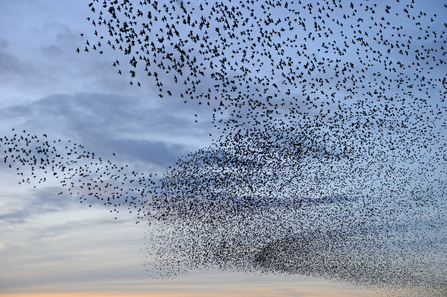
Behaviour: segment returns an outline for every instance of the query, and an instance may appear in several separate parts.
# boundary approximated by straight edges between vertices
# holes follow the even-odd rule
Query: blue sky
[[[159,97],[158,89],[140,68],[133,82],[141,81],[141,88],[131,84],[126,57],[116,51],[104,50],[104,54],[76,52],[76,48],[84,49],[86,38],[94,41],[93,28],[85,18],[93,16],[88,6],[89,1],[0,1],[0,135],[9,137],[24,130],[41,138],[46,134],[50,140],[61,140],[61,146],[77,143],[99,156],[142,173],[175,176],[167,167],[183,168],[182,172],[193,176],[193,170],[202,160],[204,152],[222,148],[216,143],[226,125],[211,123],[213,111],[218,105],[200,106],[193,99],[186,103],[175,92],[181,91],[168,75],[162,77],[164,86],[173,90],[174,96]],[[18,186],[21,178],[3,164],[0,168],[1,183],[0,206],[0,294],[17,293],[61,293],[106,292],[166,294],[219,294],[226,290],[232,294],[240,290],[242,296],[253,296],[263,293],[267,296],[336,296],[371,296],[376,293],[363,289],[355,289],[327,281],[296,276],[291,278],[270,274],[262,276],[216,271],[193,271],[172,280],[153,280],[143,264],[149,262],[146,257],[152,231],[146,224],[135,224],[136,217],[123,209],[116,221],[116,215],[98,203],[88,207],[79,203],[77,197],[58,195],[61,188],[59,181],[51,178],[45,183]],[[371,226],[385,225],[391,217],[405,230],[413,230],[418,242],[436,242],[436,249],[426,248],[428,256],[411,263],[418,268],[434,263],[432,256],[439,260],[440,271],[445,271],[445,181],[445,82],[431,80],[428,92],[415,90],[422,84],[413,74],[420,70],[427,80],[443,78],[447,75],[445,66],[436,67],[427,75],[429,64],[406,69],[414,85],[413,93],[427,100],[407,105],[396,99],[396,115],[390,117],[381,104],[377,115],[390,123],[409,119],[415,129],[396,128],[397,133],[390,135],[371,129],[373,143],[401,142],[401,147],[394,151],[371,147],[379,155],[385,152],[389,162],[376,163],[365,169],[368,158],[356,160],[351,168],[349,162],[332,163],[335,169],[319,171],[328,162],[309,158],[307,172],[284,186],[272,183],[258,184],[260,193],[272,187],[279,187],[275,199],[300,194],[308,199],[342,195],[349,198],[347,203],[326,205],[314,203],[299,211],[308,229],[337,225],[351,215],[359,215]],[[434,43],[431,30],[420,30],[409,21],[398,34],[412,35],[415,46],[433,47],[440,50],[431,53],[438,61],[447,58],[440,48],[445,40],[443,22],[447,10],[436,1],[427,1],[414,8],[427,13],[421,20],[439,35]],[[265,223],[278,215],[278,208],[255,209],[252,215],[239,219],[246,225],[230,236],[237,238],[246,233],[262,229],[256,239],[282,234],[277,225]],[[331,142],[356,147],[364,134],[348,132],[350,138],[339,141],[351,122],[345,121],[327,140],[320,129],[313,134],[312,145],[324,138],[328,148]],[[373,196],[382,199],[372,207],[378,207],[386,216],[369,219],[363,211],[360,197],[364,197],[364,188],[375,190]],[[370,90],[389,87],[380,84],[372,74],[383,71],[380,63],[374,60],[370,68],[379,70],[366,71],[362,82]],[[309,93],[316,74],[308,74],[298,89],[286,84],[281,92],[290,92],[297,97]],[[279,166],[296,166],[293,158],[266,161],[258,155],[246,158],[264,163],[266,171],[276,171]],[[313,53],[317,59],[335,59],[336,54],[324,53],[316,42],[311,42],[309,37],[306,53]],[[409,96],[407,88],[399,89],[396,82],[383,94],[401,99]],[[266,57],[259,73],[272,77],[270,83],[284,80],[278,72],[271,75]],[[391,55],[391,62],[412,65],[412,56]],[[342,62],[359,62],[352,44]],[[175,165],[179,158],[187,159],[198,155],[193,167]],[[337,97],[349,96],[347,89],[353,81],[340,83]],[[336,90],[335,80],[321,88],[321,97]],[[411,191],[429,206],[419,206],[405,196]],[[197,92],[203,92],[215,82],[205,76]],[[297,217],[282,214],[280,223],[294,225]],[[419,247],[404,249],[403,255],[411,257],[420,252]],[[118,75],[113,63],[120,58],[124,75]],[[359,15],[369,15],[361,10],[375,1],[360,1]],[[280,106],[275,117],[276,124],[288,110]],[[407,233],[393,230],[396,240],[405,241]],[[320,186],[323,180],[328,180],[335,174],[340,180]],[[337,44],[344,45],[343,33],[336,32]],[[343,102],[354,111],[361,109],[349,100]],[[203,173],[212,175],[213,166],[202,166]],[[230,111],[223,111],[219,116],[225,120],[231,119]],[[436,195],[432,197],[424,193],[428,184]],[[391,14],[387,16],[391,22],[403,19]],[[335,104],[326,108],[333,114],[339,107]],[[413,163],[407,154],[407,147],[416,159]],[[203,177],[198,176],[190,182],[200,184]],[[380,104],[373,96],[366,104]],[[386,5],[385,1],[376,1],[380,10]],[[418,148],[429,138],[429,148]],[[308,113],[311,118],[318,114],[312,108]],[[304,100],[297,103],[300,108],[307,108]],[[384,30],[392,44],[395,37]],[[339,10],[333,18],[344,19]],[[362,67],[357,64],[351,71],[361,71]],[[252,242],[240,240],[241,245],[249,246]],[[286,117],[285,122],[292,125],[297,123]],[[281,17],[273,9],[271,18]],[[228,164],[227,171],[239,174]],[[369,179],[373,172],[382,177]],[[266,94],[274,95],[276,91],[270,88]],[[364,143],[356,153],[368,148]],[[366,27],[375,21],[365,19]],[[428,130],[419,129],[420,125],[433,128]],[[376,48],[383,51],[388,47],[383,45]],[[277,124],[274,129],[280,130],[285,127]],[[242,146],[241,150],[246,153],[250,148]],[[328,118],[321,118],[321,123],[328,123]],[[406,77],[390,73],[393,78]],[[231,222],[221,228],[234,227]],[[250,129],[253,122],[241,128]],[[277,171],[287,176],[288,170]],[[435,21],[431,22],[429,17],[435,14]],[[396,4],[399,9],[408,3]],[[192,191],[191,196],[204,194]],[[383,240],[382,233],[374,240]],[[402,113],[401,106],[410,108]],[[392,213],[397,204],[399,212]],[[433,223],[438,233],[433,233]],[[374,53],[362,53],[365,57]],[[333,152],[343,148],[339,145]]]

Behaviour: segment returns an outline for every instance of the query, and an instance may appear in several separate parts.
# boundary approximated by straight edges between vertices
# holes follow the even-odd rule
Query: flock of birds
[[[24,183],[39,183],[51,178],[59,178],[65,193],[78,196],[82,204],[102,203],[117,213],[124,207],[150,225],[146,234],[148,257],[145,264],[155,277],[172,277],[187,270],[213,268],[246,272],[312,276],[379,289],[391,295],[447,296],[446,193],[446,104],[447,84],[445,3],[432,1],[435,13],[427,13],[416,7],[429,4],[412,1],[270,1],[141,1],[94,1],[89,6],[94,16],[87,19],[94,27],[94,34],[86,42],[84,51],[115,51],[128,57],[129,63],[114,61],[120,75],[129,73],[131,84],[141,87],[143,74],[160,98],[170,96],[208,108],[220,138],[208,147],[182,157],[161,178],[141,173],[98,156],[79,145],[20,132],[0,138],[0,144],[4,149],[4,163],[16,171]]]
[[[109,212],[119,213],[120,206],[127,206],[129,213],[136,213],[138,219],[142,219],[147,207],[147,196],[152,194],[151,188],[155,185],[154,177],[158,174],[148,174],[138,173],[128,168],[128,164],[119,165],[96,155],[92,152],[86,150],[83,145],[61,140],[48,140],[46,133],[39,137],[28,133],[24,130],[20,132],[13,129],[14,135],[0,137],[0,147],[5,147],[3,161],[9,168],[14,169],[20,179],[19,184],[31,184],[36,188],[41,182],[60,181],[61,190],[57,195],[65,195],[76,196],[80,203],[86,203],[91,208],[93,203],[106,205],[114,209]],[[97,199],[92,201],[92,197]],[[137,219],[136,223],[141,222]]]

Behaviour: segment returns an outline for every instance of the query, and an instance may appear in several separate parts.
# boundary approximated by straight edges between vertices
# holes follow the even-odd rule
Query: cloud
[[[141,99],[110,94],[79,93],[81,94],[67,95],[62,94],[52,95],[30,103],[9,106],[0,110],[2,121],[10,123],[19,121],[23,124],[18,124],[17,131],[22,126],[32,133],[45,133],[55,139],[60,138],[64,140],[70,138],[86,146],[97,153],[105,153],[109,155],[113,152],[120,154],[124,159],[155,164],[159,166],[167,166],[173,163],[179,156],[188,152],[194,145],[194,137],[203,137],[199,125],[194,126],[192,122],[182,116],[163,108],[152,106],[151,102]]]
[[[3,49],[8,47],[8,43],[5,39],[0,37],[0,49]]]
[[[0,76],[4,79],[11,79],[11,76],[14,76],[23,74],[25,67],[21,62],[21,61],[12,55],[4,52],[0,50]]]
[[[61,56],[65,53],[64,52],[61,48],[54,45],[52,45],[42,48],[42,52],[49,58],[53,58],[53,59],[57,57]]]
[[[30,211],[26,209],[27,210],[23,210],[12,212],[10,212],[3,214],[0,215],[0,221],[7,222],[11,224],[14,224],[25,223],[25,220],[31,216],[31,212]]]
[[[11,224],[18,224],[27,223],[30,218],[47,214],[54,213],[71,209],[73,206],[74,198],[69,195],[58,195],[61,189],[60,187],[50,186],[45,186],[43,187],[39,185],[37,188],[30,189],[26,192],[19,193],[15,196],[21,196],[20,202],[14,203],[14,210],[6,208],[6,213],[0,214],[0,221],[2,221]],[[3,197],[4,200],[12,202],[13,199],[17,199],[17,197],[11,198]]]

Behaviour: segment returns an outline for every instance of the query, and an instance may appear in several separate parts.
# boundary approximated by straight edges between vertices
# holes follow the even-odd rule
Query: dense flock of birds
[[[379,289],[392,295],[447,296],[446,159],[446,103],[447,85],[445,4],[440,1],[286,1],[148,1],[108,0],[88,4],[94,16],[86,18],[94,27],[94,33],[86,41],[84,52],[116,51],[117,56],[123,55],[128,62],[116,59],[113,63],[120,75],[128,74],[132,85],[150,84],[161,99],[167,96],[209,108],[212,122],[221,135],[211,146],[182,157],[161,178],[133,171],[125,165],[97,156],[80,145],[21,132],[0,139],[6,165],[17,171],[22,183],[38,183],[58,177],[66,194],[75,195],[85,204],[102,203],[117,213],[124,207],[137,215],[137,222],[148,222],[150,226],[146,234],[148,257],[145,264],[154,276],[170,277],[192,269],[216,268],[235,271],[313,276]]]

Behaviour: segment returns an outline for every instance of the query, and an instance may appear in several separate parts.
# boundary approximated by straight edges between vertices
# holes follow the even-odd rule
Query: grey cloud
[[[185,151],[185,148],[180,145],[169,145],[163,142],[159,141],[140,140],[136,140],[128,139],[130,140],[111,141],[112,147],[119,148],[122,152],[128,156],[149,162],[158,165],[165,167],[170,165],[174,163],[180,155],[182,153]]]
[[[74,198],[70,198],[67,194],[62,196],[57,194],[59,189],[59,193],[61,188],[55,187],[45,187],[41,189],[34,189],[37,190],[33,193],[33,197],[36,199],[31,203],[30,207],[39,211],[44,211],[42,210],[51,211],[55,211],[63,209],[67,209],[70,208]]]
[[[38,187],[32,191],[33,199],[26,203],[23,209],[8,212],[0,215],[0,221],[7,222],[11,224],[17,224],[26,223],[26,220],[36,215],[41,215],[47,213],[57,212],[58,211],[70,209],[73,205],[74,198],[69,195],[58,195],[58,192],[60,192],[60,188],[56,187],[46,187],[40,188]]]
[[[0,217],[0,221],[7,222],[13,224],[25,223],[25,219],[30,217],[31,214],[29,210],[25,209],[27,210],[23,210],[1,214]]]
[[[5,39],[0,37],[0,49],[6,48],[8,47],[8,43],[6,39],[5,41]]]
[[[0,110],[0,114],[4,119],[7,118],[11,118],[9,119],[25,116],[30,116],[32,112],[32,109],[28,106],[18,105],[14,105],[7,108]]]
[[[6,78],[10,75],[19,74],[24,71],[24,67],[20,61],[15,57],[9,54],[2,51],[0,51],[0,75],[5,77]]]
[[[54,45],[52,45],[42,48],[42,52],[48,57],[51,58],[61,56],[65,53],[64,52],[61,48]]]
[[[75,34],[70,27],[64,24],[57,23],[53,25],[57,30],[56,36],[57,40],[58,40],[64,43],[71,44],[75,44],[75,42],[79,40],[79,36]]]
[[[22,118],[26,123],[22,126],[28,131],[38,127],[40,131],[44,131],[50,138],[71,139],[98,153],[111,154],[113,151],[126,159],[140,162],[148,162],[161,166],[171,165],[179,156],[188,152],[192,142],[187,142],[188,134],[193,138],[198,133],[192,123],[173,112],[151,107],[151,102],[135,98],[127,98],[111,94],[80,93],[73,95],[65,95],[61,94],[49,96],[29,104],[9,106],[0,110],[0,117],[5,121],[12,122]]]

